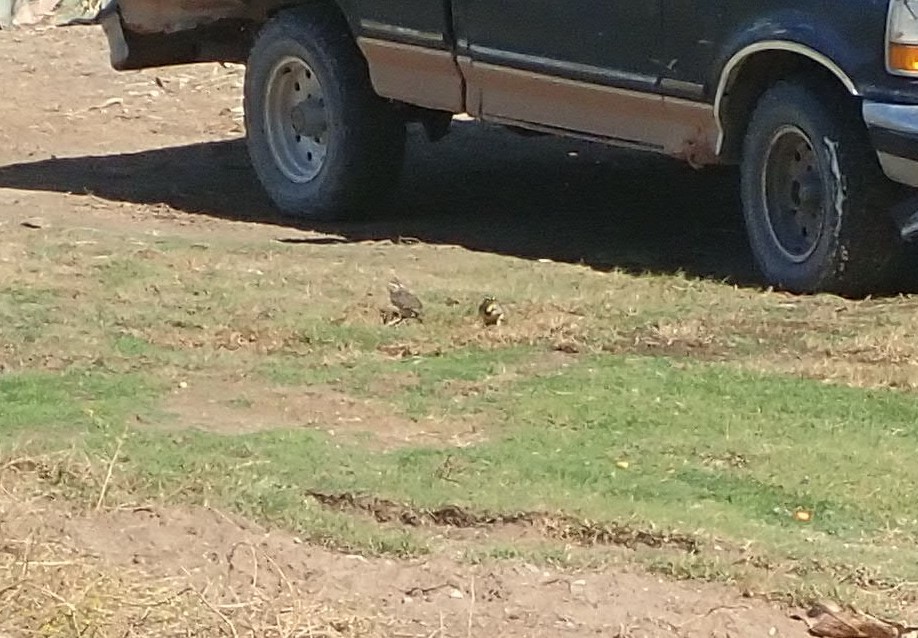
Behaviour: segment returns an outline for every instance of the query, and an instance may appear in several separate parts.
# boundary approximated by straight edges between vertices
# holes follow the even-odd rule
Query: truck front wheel
[[[854,104],[817,79],[805,77],[778,83],[764,93],[753,114],[745,139],[741,171],[743,204],[748,235],[755,260],[768,283],[797,293],[830,292],[845,295],[865,295],[883,284],[900,247],[888,207],[888,187]]]
[[[342,18],[334,10],[318,3],[279,13],[263,27],[248,57],[244,92],[244,106],[249,154],[256,174],[270,198],[283,213],[308,220],[336,220],[366,213],[370,204],[377,204],[396,180],[403,163],[405,147],[405,125],[390,106],[373,92],[365,63]]]

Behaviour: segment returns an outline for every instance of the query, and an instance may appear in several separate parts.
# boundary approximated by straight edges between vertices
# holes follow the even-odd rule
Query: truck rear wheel
[[[377,204],[397,179],[403,163],[405,148],[405,124],[388,104],[373,92],[365,63],[342,18],[331,9],[318,3],[279,13],[264,26],[249,56],[245,77],[244,104],[249,154],[256,174],[271,199],[283,213],[308,220],[338,220],[368,213],[369,204]]]
[[[746,133],[741,170],[744,211],[749,240],[756,262],[768,283],[799,293],[827,292],[855,296],[870,293],[883,284],[900,247],[888,208],[888,188],[855,107],[845,98],[813,78],[779,82],[764,93],[755,110]]]

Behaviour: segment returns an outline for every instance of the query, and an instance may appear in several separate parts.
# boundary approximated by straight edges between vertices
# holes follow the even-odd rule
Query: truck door
[[[661,36],[662,17],[660,0],[453,0],[458,56],[467,80],[467,110],[486,119],[516,121],[624,140],[641,138],[637,113],[646,114],[647,109],[662,108],[662,100],[656,98],[665,53]]]
[[[661,85],[664,93],[693,100],[712,99],[714,87],[709,85],[709,71],[717,51],[716,46],[722,42],[721,26],[727,3],[716,0],[664,0],[663,15],[663,29],[666,34],[666,56],[671,62],[665,70]],[[753,12],[762,8],[753,2],[748,2],[749,11]],[[731,11],[736,12],[744,9],[733,9],[731,4]]]
[[[653,88],[661,69],[657,53],[662,47],[660,32],[662,17],[660,0],[453,0],[460,54],[482,62],[579,80],[594,81],[604,84],[648,90]]]

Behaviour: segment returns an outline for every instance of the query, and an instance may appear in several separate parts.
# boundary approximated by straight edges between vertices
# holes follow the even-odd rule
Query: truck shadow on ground
[[[305,223],[279,217],[256,182],[242,140],[205,143],[117,155],[50,159],[0,167],[0,188],[92,194],[103,199],[141,204],[165,204],[181,211],[227,219],[255,221],[333,234],[341,238],[317,238],[316,242],[414,239],[422,242],[459,245],[469,249],[525,258],[580,263],[596,269],[661,274],[679,273],[752,286],[759,285],[743,229],[735,173],[726,170],[698,171],[673,161],[579,142],[552,138],[525,138],[497,128],[464,126],[436,145],[413,133],[403,180],[391,203],[383,205],[374,221],[342,224]]]

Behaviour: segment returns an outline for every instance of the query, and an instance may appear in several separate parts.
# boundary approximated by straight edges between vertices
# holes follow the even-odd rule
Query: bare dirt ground
[[[560,570],[518,562],[472,565],[447,555],[407,561],[349,556],[302,544],[298,539],[210,509],[132,509],[96,514],[73,514],[52,503],[28,507],[4,497],[0,502],[7,553],[15,550],[12,540],[29,538],[67,548],[69,560],[81,559],[107,570],[126,570],[133,578],[168,584],[158,596],[162,599],[190,587],[213,597],[212,606],[231,610],[234,602],[250,600],[252,588],[267,596],[293,591],[312,608],[342,610],[368,620],[375,631],[388,636],[697,636],[802,635],[801,626],[762,601],[744,599],[727,587],[670,582],[626,569],[591,571]],[[239,620],[237,632],[246,626]]]
[[[415,139],[398,202],[375,223],[301,229],[277,219],[256,184],[243,150],[240,103],[241,69],[210,65],[118,74],[110,70],[103,33],[93,28],[0,32],[0,234],[26,221],[39,225],[125,229],[133,233],[183,234],[205,239],[215,233],[284,238],[311,243],[417,240],[527,258],[585,263],[597,269],[617,268],[670,272],[680,269],[699,275],[745,282],[754,280],[736,209],[734,182],[720,174],[699,175],[667,162],[561,140],[529,140],[504,132],[460,123],[453,137],[435,147]],[[0,529],[8,554],[19,539],[39,538],[103,569],[127,570],[178,590],[219,581],[238,592],[291,588],[311,605],[346,608],[375,619],[385,636],[747,636],[804,635],[803,625],[787,619],[787,611],[716,585],[672,582],[625,568],[567,573],[517,562],[471,565],[446,554],[422,560],[368,559],[331,552],[208,509],[150,509],[81,513],[53,501],[25,501],[11,494],[0,498]],[[243,634],[227,607],[208,605],[218,633]],[[282,422],[286,397],[265,406],[274,425]],[[0,258],[15,258],[15,234],[0,240]],[[352,411],[344,399],[320,404],[347,419]],[[198,413],[178,402],[174,411],[192,421]],[[226,426],[235,432],[259,427],[249,422]],[[645,189],[650,180],[668,187]]]

